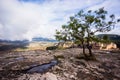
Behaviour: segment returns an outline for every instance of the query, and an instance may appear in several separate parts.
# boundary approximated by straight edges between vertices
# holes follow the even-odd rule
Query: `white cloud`
[[[115,1],[111,0],[105,0],[105,1],[99,4],[97,4],[93,6],[92,6],[89,8],[88,9],[92,10],[96,10],[102,7],[106,8],[104,9],[107,10],[109,15],[114,14],[115,14],[116,19],[120,19],[120,7],[119,9],[120,5],[120,0],[113,0]],[[116,34],[120,35],[120,23],[119,23],[115,25],[115,28],[108,32],[105,33],[107,34]]]
[[[50,0],[40,3],[39,2],[39,1],[35,3],[33,2],[21,2],[18,0],[0,0],[0,38],[3,39],[19,40],[20,39],[30,39],[35,36],[39,36],[44,37],[53,38],[55,33],[55,29],[60,29],[61,25],[67,22],[70,16],[73,15],[81,9],[88,9],[89,7],[91,8],[99,6],[101,7],[106,6],[106,9],[110,10],[112,12],[119,14],[118,12],[120,12],[119,6],[118,4],[119,0],[115,0],[113,3],[112,0],[105,0],[107,1],[101,0],[95,0],[97,1],[89,0],[54,0],[48,1]],[[108,5],[111,3],[112,3],[112,5]],[[116,10],[112,8],[114,8],[115,6]],[[100,5],[95,5],[98,4]]]

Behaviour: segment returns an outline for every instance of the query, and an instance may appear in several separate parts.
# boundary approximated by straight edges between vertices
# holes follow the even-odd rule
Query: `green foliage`
[[[110,43],[110,41],[107,35],[104,35],[102,39],[103,43]]]
[[[110,40],[108,35],[104,35],[100,36],[102,35],[99,35],[95,36],[96,41],[95,39],[94,41],[104,43],[110,43],[112,41]]]
[[[80,43],[81,45],[81,41],[77,39],[74,41],[74,43],[79,45]]]
[[[59,47],[55,46],[50,46],[45,49],[47,50],[55,50]]]
[[[95,11],[90,10],[86,12],[85,12],[82,10],[78,12],[79,13],[74,16],[70,17],[70,19],[67,24],[62,26],[62,30],[58,31],[56,31],[56,35],[55,36],[57,40],[62,41],[60,40],[65,41],[69,41],[67,40],[71,41],[70,40],[75,42],[80,43],[83,45],[83,49],[86,42],[87,43],[90,54],[91,54],[90,43],[92,41],[101,41],[99,40],[95,37],[95,33],[98,32],[107,32],[112,30],[117,22],[120,22],[119,18],[118,20],[115,20],[115,16],[114,14],[110,15],[106,14],[109,13],[105,10],[103,9],[105,8],[101,8]],[[103,41],[107,40],[107,37],[105,37],[105,39]],[[107,17],[108,15],[109,17],[109,18]]]
[[[99,35],[96,35],[96,38],[98,38],[99,40],[102,42],[102,41],[106,43],[106,42],[109,43],[109,42],[112,42],[114,43],[117,44],[117,47],[120,47],[120,35],[116,35],[116,34],[99,34]],[[107,40],[104,40],[106,35],[107,36]],[[100,39],[103,39],[103,40],[100,40]],[[104,40],[104,41],[103,40]]]
[[[106,19],[107,13],[108,12],[103,9],[105,8],[101,8],[95,11],[90,10],[87,12],[82,11],[84,10],[79,11],[78,14],[77,14],[74,16],[70,17],[70,22],[69,20],[67,24],[62,26],[62,30],[58,31],[56,31],[56,35],[55,36],[57,40],[61,40],[65,41],[70,40],[74,40],[78,39],[80,40],[86,37],[88,37],[89,34],[89,38],[91,38],[92,40],[93,35],[97,32],[105,32],[110,31],[113,27],[114,29],[115,24],[120,21],[119,20],[119,18],[116,22],[115,17],[115,15],[113,14],[109,16],[109,20],[107,17]],[[92,30],[93,29],[95,30]]]

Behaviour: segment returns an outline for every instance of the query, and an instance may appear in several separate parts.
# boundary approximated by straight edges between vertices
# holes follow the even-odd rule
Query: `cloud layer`
[[[117,15],[118,16],[120,16],[120,10],[119,6],[120,0],[114,0],[114,3],[113,0],[95,0],[97,1],[89,0],[47,0],[43,1],[39,0],[26,0],[28,1],[22,0],[0,0],[0,39],[4,39],[17,40],[27,39],[31,40],[32,37],[38,36],[50,38],[54,38],[55,30],[56,29],[60,29],[61,25],[67,22],[70,16],[73,15],[80,10],[83,9],[87,10],[88,9],[97,9],[101,7],[105,7],[111,13],[113,13]],[[116,30],[116,31],[119,35],[120,33],[118,30],[120,30],[119,26]]]

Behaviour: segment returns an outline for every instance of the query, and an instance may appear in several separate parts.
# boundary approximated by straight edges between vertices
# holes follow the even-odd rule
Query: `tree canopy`
[[[83,48],[83,53],[85,53],[85,47],[86,45],[89,51],[89,54],[92,55],[91,46],[90,42],[96,40],[95,37],[95,33],[98,32],[107,32],[112,30],[113,29],[114,29],[116,23],[120,22],[120,19],[116,20],[115,17],[115,15],[114,14],[108,15],[108,13],[105,9],[104,11],[104,8],[100,8],[100,9],[94,11],[90,10],[86,11],[81,10],[74,16],[70,17],[70,19],[67,24],[63,25],[62,26],[62,30],[56,30],[56,34],[55,36],[57,40],[62,41],[79,41],[81,44]]]

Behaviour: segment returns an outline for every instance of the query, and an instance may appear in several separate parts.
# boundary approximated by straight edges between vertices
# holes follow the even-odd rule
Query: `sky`
[[[56,28],[57,30],[61,29],[61,25],[68,23],[69,17],[74,15],[82,9],[85,10],[96,10],[102,7],[103,7],[111,14],[115,14],[116,16],[116,18],[120,18],[120,0],[0,0],[0,39],[13,40],[21,40],[26,39],[31,40],[33,36],[34,37],[35,37],[54,38]],[[120,34],[120,23],[118,24],[117,24],[115,29],[107,33],[109,33]]]

